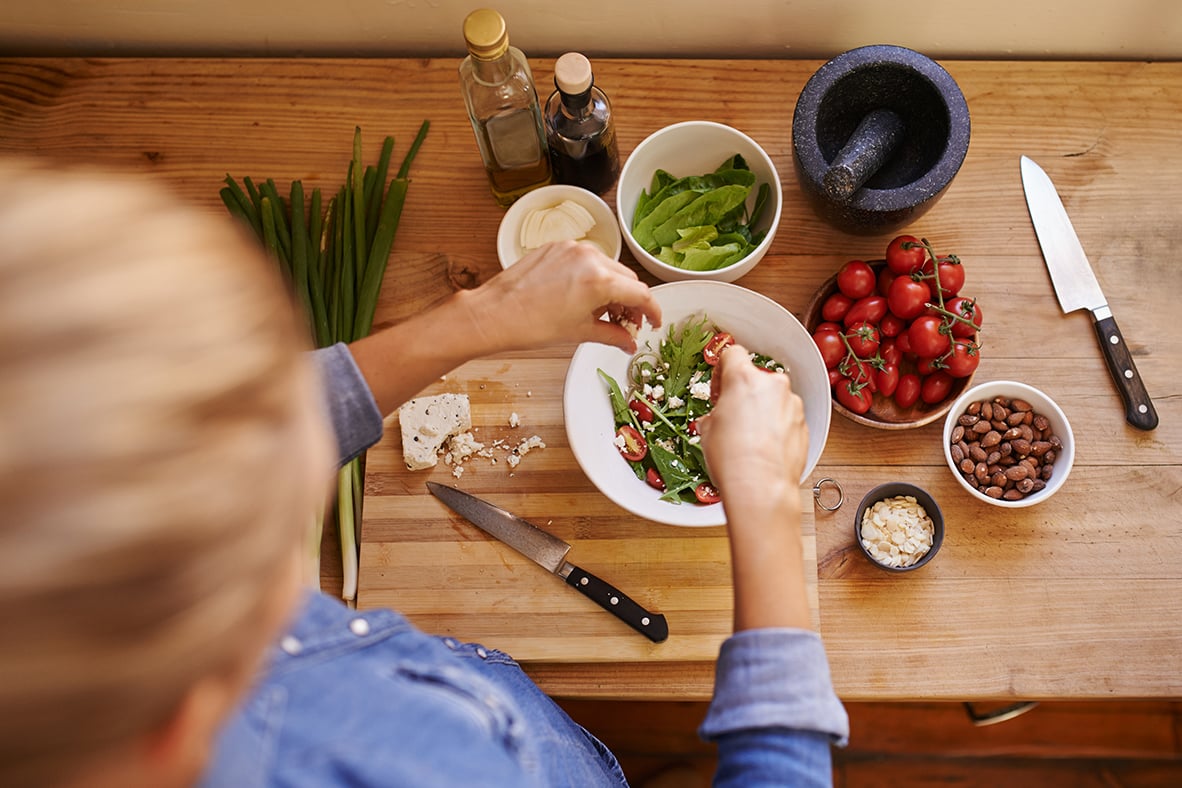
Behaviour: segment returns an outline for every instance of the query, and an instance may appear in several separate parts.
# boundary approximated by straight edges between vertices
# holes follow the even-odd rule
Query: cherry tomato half
[[[633,399],[629,401],[628,406],[637,416],[643,422],[652,422],[654,419],[654,414],[651,408],[644,401],[637,399]]]
[[[900,377],[898,384],[894,393],[894,399],[898,406],[902,408],[910,408],[918,401],[921,391],[921,382],[919,376],[913,373],[906,373]]]
[[[711,504],[719,502],[721,498],[719,491],[711,484],[707,482],[703,482],[696,486],[694,493],[697,500],[703,504]]]
[[[840,292],[851,299],[856,300],[872,294],[875,290],[876,282],[876,276],[870,265],[860,260],[853,260],[848,262],[839,270],[836,280]]]
[[[687,434],[691,436],[699,435],[698,420],[696,419],[691,419],[687,421],[686,428]]]
[[[708,341],[702,352],[704,361],[711,366],[716,366],[719,362],[722,351],[727,347],[734,344],[735,340],[731,334],[724,332],[718,332]]]
[[[617,429],[617,447],[626,460],[633,461],[639,461],[646,456],[648,449],[647,443],[639,431],[630,425],[624,424]]]
[[[908,274],[913,273],[921,269],[927,257],[927,251],[919,239],[909,235],[900,235],[891,240],[886,251],[887,266],[896,274]]]
[[[648,485],[662,492],[666,490],[666,485],[658,472],[653,468],[648,468],[646,472],[646,478],[645,480]]]

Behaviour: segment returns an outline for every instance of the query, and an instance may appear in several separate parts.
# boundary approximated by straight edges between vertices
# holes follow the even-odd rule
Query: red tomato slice
[[[708,365],[715,366],[719,363],[721,354],[724,349],[735,342],[733,336],[725,332],[718,332],[709,340],[703,350],[703,358]]]
[[[695,489],[695,496],[700,503],[705,504],[711,504],[719,502],[721,498],[719,491],[711,484],[707,482],[701,482]]]
[[[648,468],[646,472],[646,483],[650,486],[662,492],[666,490],[666,486],[663,480],[657,471],[653,468]]]
[[[630,461],[639,461],[645,457],[648,450],[647,443],[639,431],[627,424],[619,427],[617,431],[617,447],[624,458]]]
[[[654,414],[652,410],[644,401],[637,399],[633,399],[629,401],[628,406],[637,416],[643,422],[652,422],[654,418]]]

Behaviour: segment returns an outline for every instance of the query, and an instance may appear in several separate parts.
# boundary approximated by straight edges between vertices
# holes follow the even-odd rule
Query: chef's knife
[[[668,638],[668,629],[665,617],[658,613],[650,613],[626,595],[589,572],[565,560],[570,545],[545,531],[489,502],[455,488],[428,481],[427,486],[432,493],[450,508],[486,532],[559,577],[593,601],[653,641],[660,643]]]
[[[1152,430],[1158,425],[1158,417],[1151,400],[1061,201],[1050,178],[1036,163],[1026,156],[1021,156],[1021,173],[1027,203],[1034,227],[1060,306],[1065,313],[1085,308],[1092,312],[1096,332],[1110,373],[1124,401],[1128,424],[1143,430]]]

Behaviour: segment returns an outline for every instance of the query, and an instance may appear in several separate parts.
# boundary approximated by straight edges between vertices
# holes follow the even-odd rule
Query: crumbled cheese
[[[643,395],[647,398],[651,398],[654,390],[651,384],[645,383],[642,388]]]
[[[521,460],[520,456],[513,454],[509,454],[506,459],[510,468],[516,468]]]
[[[675,395],[671,395],[667,400],[668,406],[673,409],[681,408],[685,403],[683,399]]]
[[[665,389],[661,384],[651,388],[651,398],[655,401],[659,401],[663,399],[665,394]]]
[[[533,435],[520,443],[514,450],[518,456],[523,456],[528,454],[531,450],[537,448],[543,450],[546,446],[539,436]]]
[[[711,384],[707,381],[696,381],[690,384],[689,392],[691,397],[700,400],[709,400],[710,396]]]
[[[899,568],[913,565],[931,550],[934,534],[934,523],[914,496],[897,496],[877,502],[865,510],[860,529],[861,543],[874,560],[886,566]]]
[[[520,418],[517,412],[512,412],[509,417],[508,421],[510,428],[515,428],[519,426],[520,422]]]
[[[451,463],[460,464],[484,449],[484,444],[476,440],[471,432],[465,432],[452,437],[447,446],[447,457],[451,457]]]
[[[464,467],[460,465],[456,465],[452,470],[452,474],[455,478],[459,478],[463,475],[464,471]]]
[[[448,438],[471,428],[470,402],[465,394],[443,394],[413,399],[401,406],[398,410],[403,447],[403,458],[409,470],[420,470],[430,468],[437,464],[439,452]]]

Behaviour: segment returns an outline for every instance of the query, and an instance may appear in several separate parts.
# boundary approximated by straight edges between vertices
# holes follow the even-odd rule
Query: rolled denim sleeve
[[[820,637],[814,632],[798,629],[767,628],[737,632],[722,645],[717,666],[714,696],[699,733],[702,738],[719,744],[719,763],[714,785],[749,787],[782,785],[830,785],[832,780],[830,743],[845,745],[849,734],[848,716],[832,687],[828,663]]]
[[[345,343],[337,344],[314,351],[312,355],[322,381],[326,408],[332,424],[338,447],[338,463],[343,465],[380,440],[383,430],[382,416],[367,384]]]

